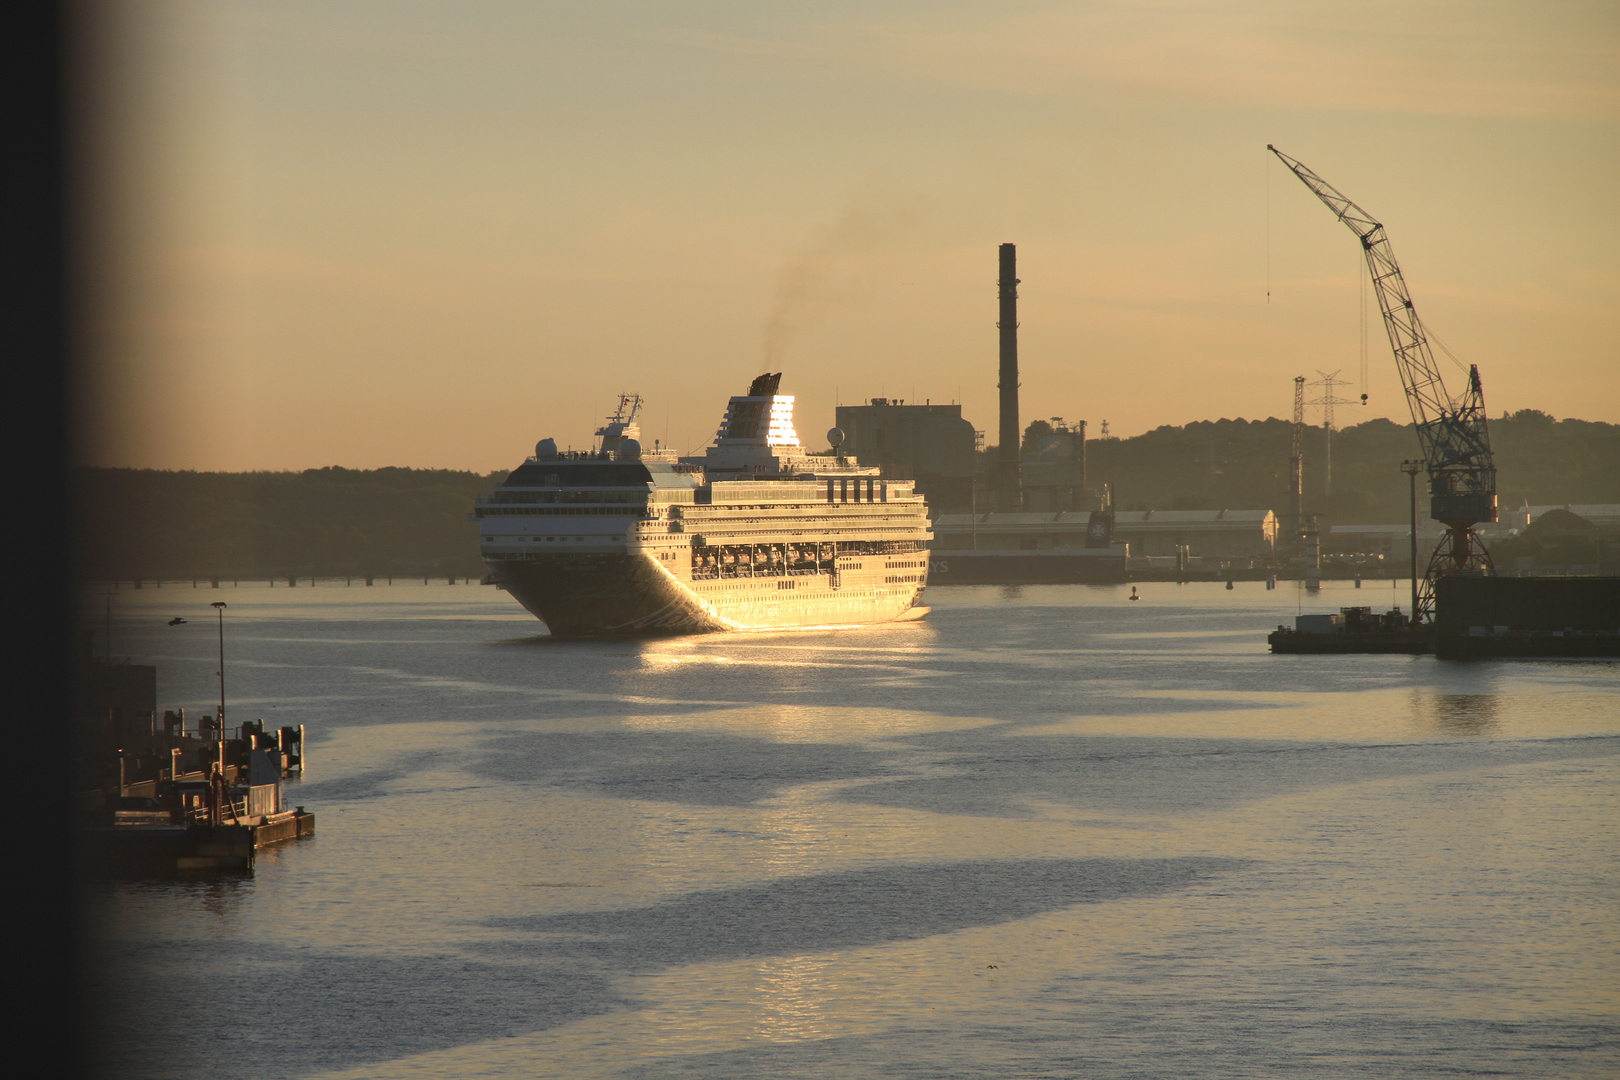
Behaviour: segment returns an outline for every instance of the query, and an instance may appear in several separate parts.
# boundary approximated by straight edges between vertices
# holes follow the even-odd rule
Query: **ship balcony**
[[[835,572],[829,563],[818,566],[811,564],[790,566],[784,569],[780,564],[759,565],[738,564],[718,566],[696,566],[691,569],[692,580],[706,580],[752,578],[801,578],[822,575],[832,576]]]

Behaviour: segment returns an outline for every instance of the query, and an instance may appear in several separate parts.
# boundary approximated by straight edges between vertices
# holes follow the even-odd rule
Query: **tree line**
[[[1090,439],[1087,443],[1087,481],[1089,487],[1112,486],[1119,509],[1272,509],[1283,515],[1289,507],[1291,422],[1275,418],[1251,421],[1239,418],[1161,427],[1131,438]],[[1504,512],[1522,504],[1620,503],[1620,425],[1554,417],[1536,410],[1524,410],[1489,421],[1489,431],[1497,473],[1499,503]],[[1409,517],[1409,483],[1399,464],[1421,455],[1414,428],[1379,418],[1333,432],[1329,476],[1327,432],[1317,425],[1303,432],[1303,509],[1329,524],[1403,523]],[[1040,433],[1044,423],[1036,420],[1026,431],[1026,445]],[[1419,510],[1423,514],[1428,500],[1419,474]],[[996,447],[985,450],[986,466],[994,467]]]
[[[505,472],[483,475],[464,471],[394,468],[355,470],[335,467],[294,472],[219,473],[108,468],[83,468],[74,475],[76,563],[80,577],[93,580],[212,577],[261,579],[299,575],[433,575],[482,576],[476,525],[467,520],[476,499],[505,477]]]
[[[467,519],[475,501],[506,474],[395,468],[360,471],[334,467],[296,472],[219,473],[105,468],[80,469],[74,474],[76,517],[72,530],[78,573],[85,579],[271,578],[298,575],[428,575],[481,576],[477,526]],[[1291,424],[1274,418],[1221,420],[1158,428],[1134,437],[1089,440],[1087,447],[1089,485],[1111,484],[1120,509],[1269,509],[1287,513]],[[1620,425],[1564,419],[1528,409],[1490,422],[1502,509],[1531,504],[1620,503]],[[1331,492],[1327,491],[1323,428],[1307,429],[1304,444],[1305,509],[1327,524],[1400,523],[1408,517],[1408,483],[1399,462],[1418,456],[1412,427],[1378,419],[1344,428],[1333,435]]]

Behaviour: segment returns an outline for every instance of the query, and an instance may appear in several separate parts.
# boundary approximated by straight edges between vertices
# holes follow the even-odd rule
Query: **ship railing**
[[[704,580],[722,578],[780,577],[789,576],[812,576],[830,571],[828,566],[810,564],[785,566],[780,563],[751,565],[745,564],[710,566],[696,566],[692,568],[692,579]]]
[[[819,565],[790,566],[784,570],[781,565],[750,567],[746,565],[738,566],[700,566],[692,568],[691,576],[695,580],[706,580],[722,578],[782,577],[786,576],[797,577],[829,573],[833,570],[829,564]]]

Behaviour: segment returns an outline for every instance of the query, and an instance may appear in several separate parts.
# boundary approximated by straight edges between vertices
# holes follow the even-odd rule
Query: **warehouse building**
[[[971,510],[974,504],[973,480],[976,462],[977,434],[971,423],[962,417],[960,404],[911,405],[879,397],[865,405],[836,407],[836,424],[844,433],[843,453],[856,459],[861,466],[879,466],[887,479],[912,479],[934,513],[947,509]]]
[[[1181,550],[1194,557],[1205,556],[1225,560],[1266,560],[1274,557],[1279,521],[1271,510],[1178,511],[1114,511],[1111,541],[1128,543],[1131,557],[1176,556]],[[940,514],[934,522],[934,550],[973,549],[977,550],[1072,548],[1087,547],[1087,528],[1093,516],[1089,511],[1047,513]]]

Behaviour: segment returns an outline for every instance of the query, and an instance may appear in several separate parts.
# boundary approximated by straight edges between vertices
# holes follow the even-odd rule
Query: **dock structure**
[[[78,678],[76,802],[81,819],[81,851],[88,876],[168,876],[190,872],[250,872],[259,849],[314,834],[315,814],[286,804],[283,780],[304,773],[307,758],[303,725],[268,728],[263,720],[247,721],[230,730],[213,714],[188,722],[183,708],[164,712],[160,723],[156,707],[156,668],[83,657]]]
[[[232,872],[251,873],[258,851],[283,842],[315,835],[315,816],[301,807],[241,823],[213,824],[135,823],[128,811],[117,811],[123,821],[84,829],[82,835],[86,872],[96,877],[168,877],[196,873]]]
[[[1397,608],[1382,614],[1375,613],[1369,607],[1348,607],[1335,614],[1314,614],[1297,616],[1293,629],[1281,625],[1267,638],[1271,653],[1313,655],[1367,653],[1400,654],[1426,654],[1434,652],[1434,633],[1431,627],[1411,625],[1408,617]]]
[[[215,768],[211,774],[196,772],[157,782],[120,786],[120,794],[91,816],[83,832],[85,869],[92,876],[166,877],[188,872],[253,871],[256,852],[279,843],[315,835],[315,815],[302,806],[286,807],[280,774],[266,751],[255,750],[246,777]]]
[[[1521,657],[1620,657],[1620,577],[1581,577],[1501,578],[1458,574],[1440,578],[1436,584],[1435,652],[1443,658],[1470,659]]]
[[[1432,653],[1442,659],[1465,660],[1479,659],[1620,657],[1620,577],[1503,578],[1472,574],[1456,574],[1437,579],[1435,621],[1414,626],[1398,608],[1379,616],[1366,607],[1342,608],[1338,614],[1309,614],[1296,617],[1294,628],[1280,626],[1267,638],[1272,654]]]
[[[1123,545],[1113,551],[1081,548],[1042,550],[971,549],[957,548],[932,551],[929,558],[930,585],[1120,583],[1127,580],[1127,561]]]

